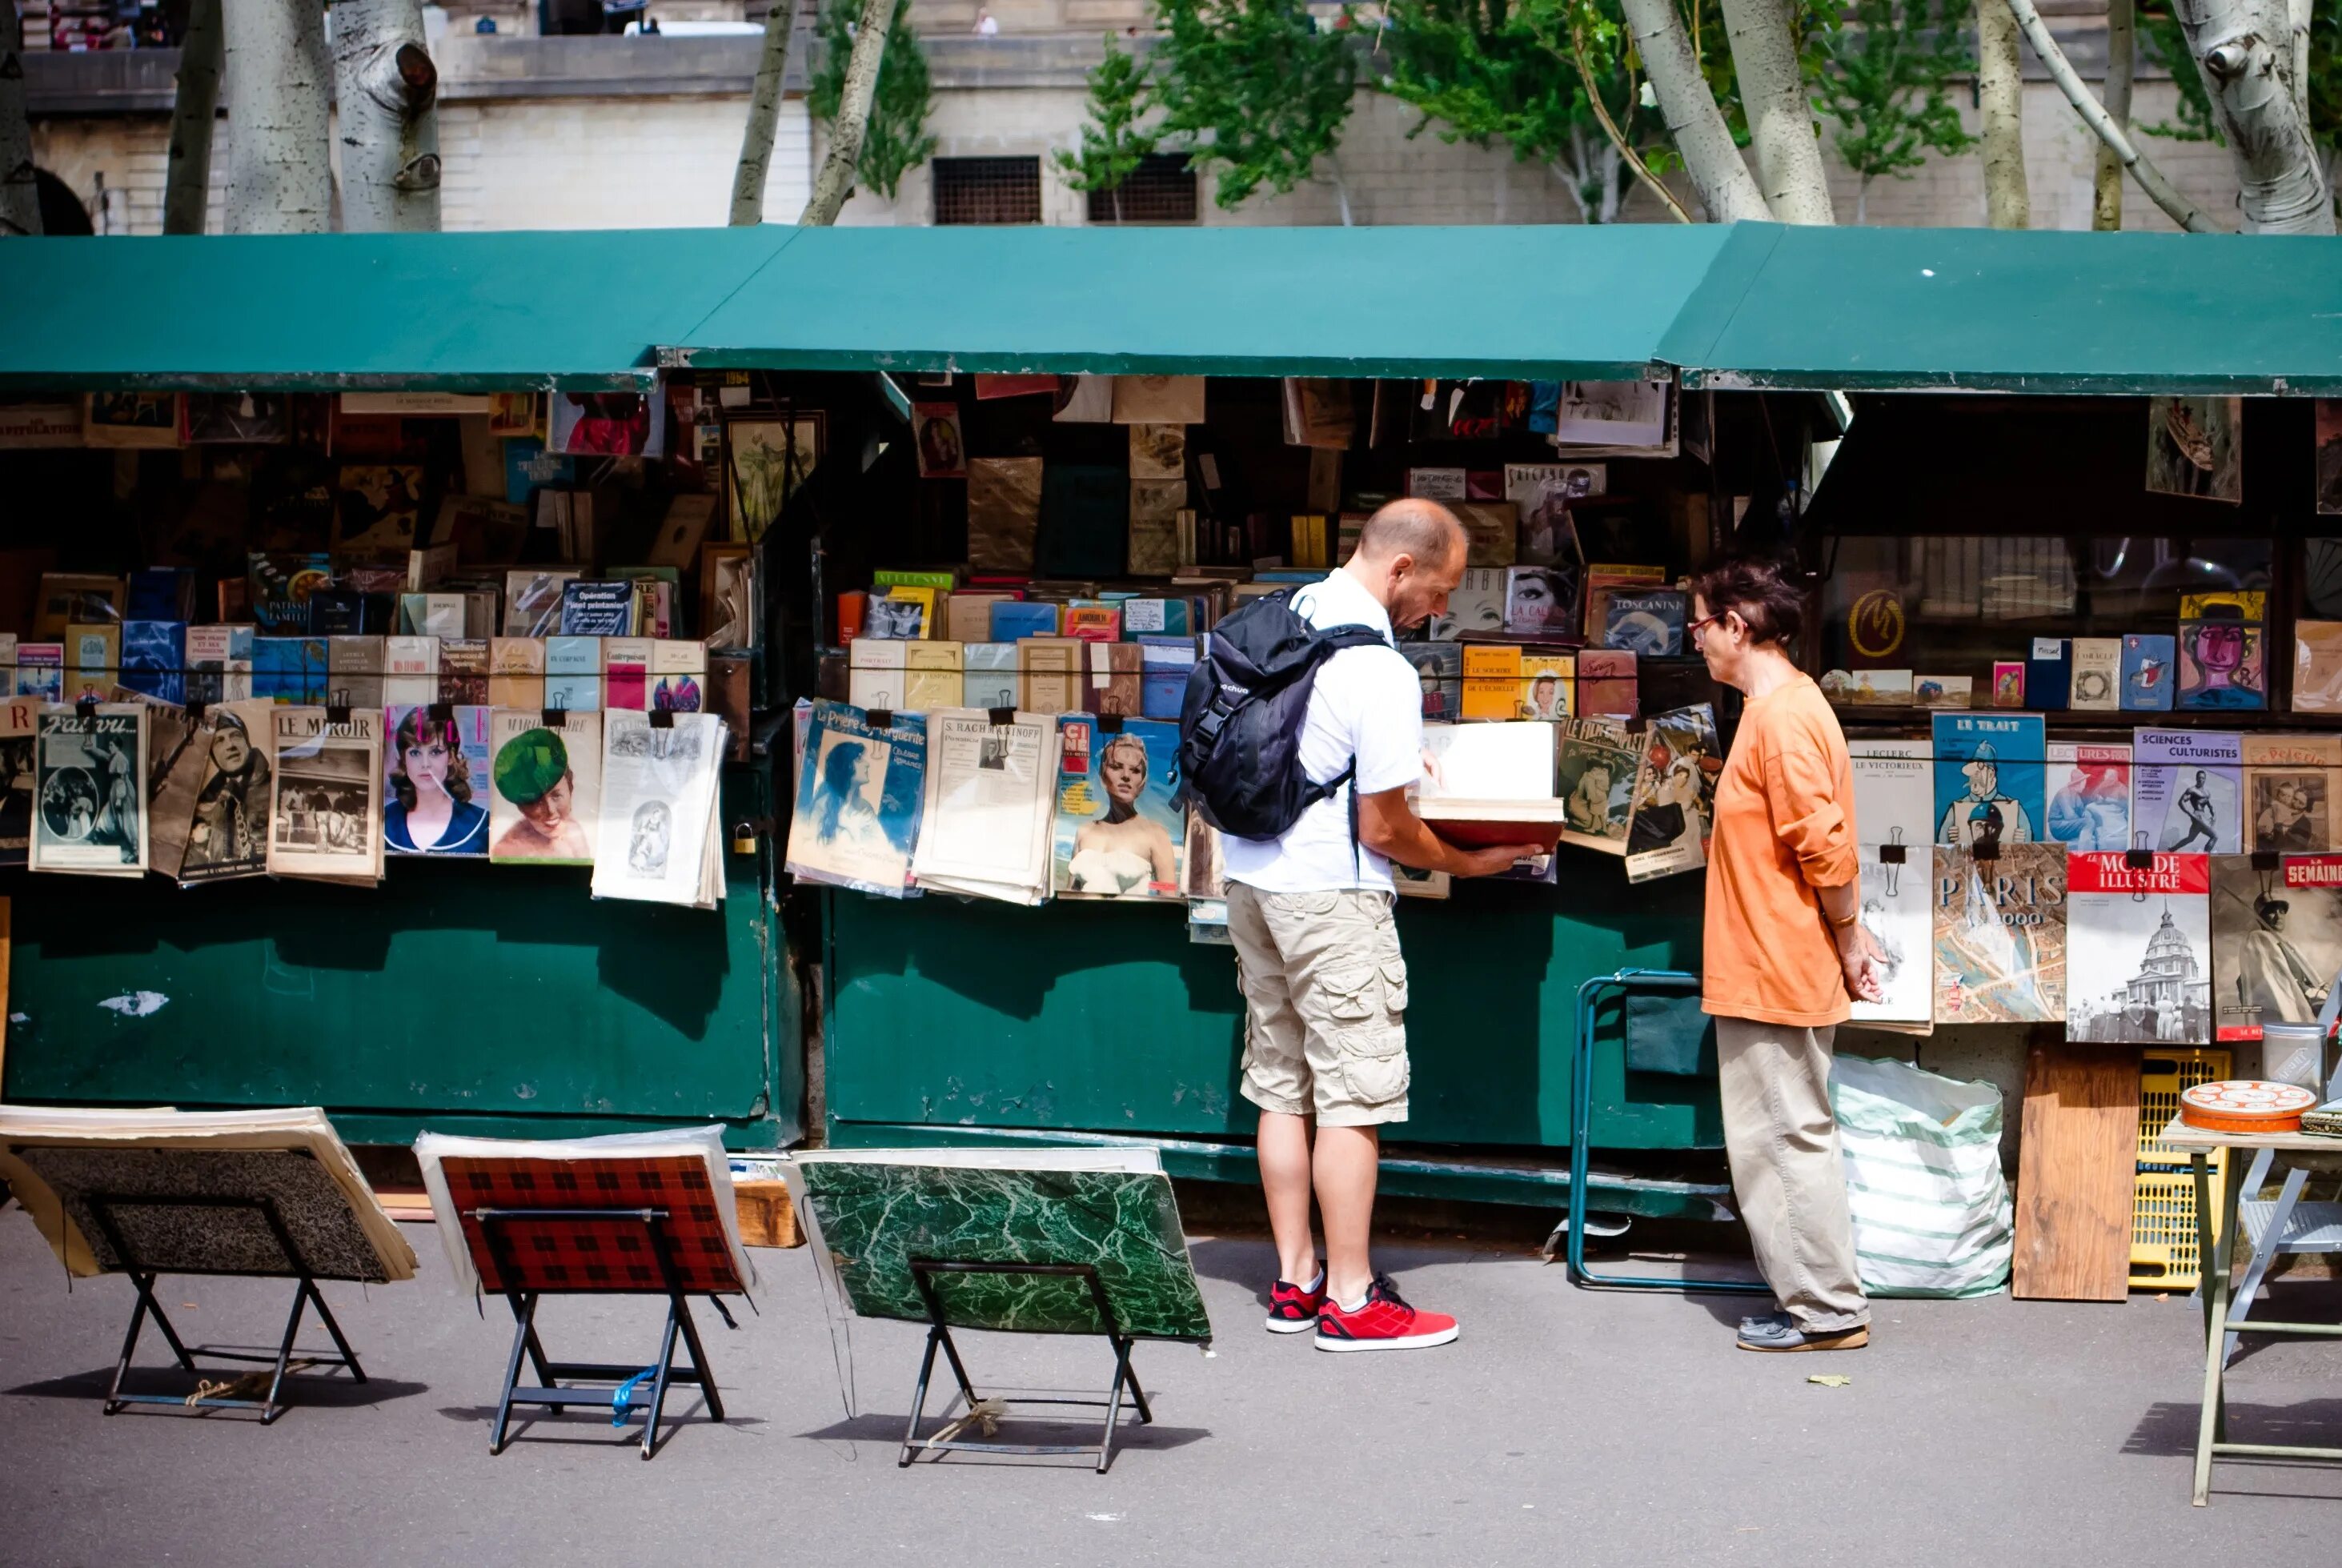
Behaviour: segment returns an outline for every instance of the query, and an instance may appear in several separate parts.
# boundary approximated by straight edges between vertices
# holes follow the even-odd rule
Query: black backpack
[[[1179,759],[1189,806],[1220,832],[1240,838],[1270,841],[1287,832],[1308,806],[1335,794],[1355,774],[1355,764],[1331,781],[1308,779],[1298,758],[1300,738],[1315,680],[1325,661],[1342,649],[1384,643],[1382,634],[1365,625],[1315,628],[1291,607],[1292,589],[1257,597],[1216,624],[1206,640],[1205,650],[1188,678],[1181,711]]]

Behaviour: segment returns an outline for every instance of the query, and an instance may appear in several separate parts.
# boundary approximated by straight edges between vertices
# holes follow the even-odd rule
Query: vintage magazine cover
[[[2258,1040],[2263,1023],[2314,1023],[2342,965],[2342,854],[2285,856],[2275,868],[2255,865],[2255,856],[2217,855],[2211,861],[2211,939],[2215,1035],[2221,1042]]]
[[[2047,837],[2075,853],[2110,852],[2132,848],[2130,820],[2132,748],[2128,744],[2104,744],[2051,742],[2047,746]]]
[[[141,702],[146,706],[149,868],[176,880],[182,874],[197,790],[205,766],[206,737],[201,725],[181,706],[140,696],[126,687],[116,686],[112,700],[121,703]]]
[[[204,753],[179,877],[185,885],[265,874],[274,775],[271,756],[275,704],[265,700],[246,699],[207,708],[200,734]]]
[[[2037,843],[2044,840],[2046,739],[2042,716],[2032,714],[1997,714],[1971,712],[1937,714],[1932,722],[1935,769],[1936,843],[1966,849],[1987,844],[2007,844]]]
[[[2133,867],[2120,852],[2076,852],[2067,860],[2068,1038],[2072,1040],[2111,1043],[2198,1044],[2209,1043],[2212,1026],[2212,964],[2209,902],[2210,857],[2200,854],[2155,854],[2151,867]]]
[[[2298,854],[2317,853],[2342,847],[2334,835],[2337,820],[2333,796],[2336,773],[2342,768],[2342,735],[2248,734],[2240,737],[2248,850],[2257,853]]]
[[[1723,763],[1711,706],[1703,704],[1653,716],[1646,724],[1642,762],[1637,779],[1625,866],[1630,884],[1705,867],[1712,825],[1715,782]]]
[[[373,884],[382,874],[382,714],[372,710],[353,710],[344,723],[331,724],[323,706],[279,706],[274,711],[273,799],[265,866],[270,874]]]
[[[928,714],[925,807],[912,868],[919,887],[1028,904],[1040,904],[1047,896],[1058,721],[1052,715],[1017,714],[1009,724],[995,724],[985,711],[949,709]]]
[[[1566,810],[1561,842],[1623,856],[1627,850],[1643,737],[1628,735],[1619,721],[1596,718],[1572,718],[1562,723],[1556,784]]]
[[[0,868],[28,864],[35,780],[36,735],[42,704],[28,697],[0,701]]]
[[[1981,860],[1967,852],[1940,851],[1935,855],[1935,1024],[2057,1022],[2066,1016],[2065,851],[2057,845],[2002,844],[1997,859]]]
[[[1109,733],[1091,715],[1069,715],[1062,723],[1051,887],[1061,896],[1175,900],[1185,898],[1180,866],[1186,812],[1176,803],[1178,731],[1176,725],[1150,721],[1123,721],[1118,733]]]
[[[395,854],[486,856],[489,838],[487,781],[491,760],[490,710],[481,705],[392,705],[380,715],[385,733],[381,824],[385,850]]]
[[[98,704],[86,716],[79,711],[52,710],[40,715],[36,743],[37,790],[30,853],[31,870],[135,876],[146,870],[149,850],[145,794],[146,741],[145,704]]]
[[[2241,736],[2235,733],[2141,729],[2135,731],[2132,822],[2133,847],[2224,854],[2244,853]]]
[[[624,710],[604,713],[600,814],[592,884],[594,896],[634,899],[710,908],[724,891],[719,864],[711,874],[711,859],[718,854],[716,819],[725,740],[723,721],[705,712],[673,714],[670,727],[659,727],[644,712]]]
[[[892,728],[875,728],[863,709],[823,700],[813,704],[786,852],[786,870],[797,876],[902,898],[911,887],[911,864],[924,812],[926,740],[925,726],[900,720]]]
[[[602,714],[596,712],[496,711],[491,713],[489,855],[493,861],[547,864],[592,864],[594,858],[593,828],[599,820]]]
[[[1878,1003],[1853,1002],[1851,1020],[1917,1033],[1932,1029],[1933,1014],[1933,745],[1931,740],[1865,738],[1847,741],[1855,794],[1855,829],[1858,849],[1862,923],[1879,949],[1884,995]]]

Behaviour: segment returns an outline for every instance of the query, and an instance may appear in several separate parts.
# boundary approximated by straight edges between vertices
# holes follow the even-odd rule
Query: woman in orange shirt
[[[1721,564],[1696,580],[1690,633],[1711,674],[1746,699],[1730,753],[1717,784],[1706,889],[1703,1010],[1715,1017],[1726,1143],[1736,1191],[1759,1267],[1781,1310],[1744,1319],[1737,1342],[1743,1349],[1778,1352],[1849,1349],[1867,1343],[1868,1308],[1858,1280],[1837,1136],[1827,1090],[1836,1025],[1849,1015],[1849,996],[1876,1001],[1882,993],[1875,947],[1861,924],[1850,764],[1840,727],[1817,686],[1786,653],[1802,625],[1803,596],[1767,562]]]

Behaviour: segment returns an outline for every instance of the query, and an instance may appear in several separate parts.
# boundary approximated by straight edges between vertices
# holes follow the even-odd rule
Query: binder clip
[[[866,711],[866,720],[871,727],[877,729],[891,729],[894,725],[895,715],[891,709],[882,708],[872,708]]]
[[[352,711],[349,705],[328,704],[325,709],[327,724],[338,726],[349,724]]]
[[[545,706],[541,709],[540,723],[545,728],[559,729],[565,726],[566,709],[563,707]]]
[[[185,704],[184,710],[191,722],[200,724],[204,718],[209,705],[208,702],[202,698],[191,698]]]
[[[433,703],[427,705],[427,716],[432,722],[449,724],[454,723],[455,706],[452,703],[441,701]]]
[[[75,697],[75,706],[77,716],[84,720],[93,719],[96,714],[98,703],[95,694],[84,691]]]
[[[2142,847],[2125,851],[2125,864],[2128,869],[2142,871],[2153,871],[2155,864],[2155,852]]]
[[[2263,872],[2272,872],[2280,869],[2281,856],[2275,851],[2254,851],[2250,857],[2253,869]]]
[[[2001,856],[2001,846],[1997,834],[1976,840],[1969,848],[1972,859],[1980,864],[1996,863]]]
[[[1121,734],[1124,727],[1123,715],[1113,713],[1103,713],[1096,716],[1097,726],[1101,733],[1111,735]]]
[[[1907,846],[1901,842],[1902,827],[1891,829],[1893,838],[1891,842],[1879,845],[1877,851],[1878,862],[1882,868],[1885,894],[1889,898],[1899,897],[1899,884],[1903,867],[1907,863]]]
[[[994,707],[987,711],[988,723],[995,727],[1009,727],[1015,723],[1016,711],[1013,706]]]
[[[650,728],[671,731],[675,726],[675,714],[673,709],[662,708],[652,708],[646,713],[646,719]]]

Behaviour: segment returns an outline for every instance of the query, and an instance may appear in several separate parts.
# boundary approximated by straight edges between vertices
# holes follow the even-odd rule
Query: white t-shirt
[[[1341,649],[1320,666],[1306,710],[1298,754],[1305,772],[1314,781],[1332,780],[1356,761],[1356,788],[1370,795],[1413,784],[1422,775],[1421,676],[1389,641],[1393,632],[1386,612],[1351,575],[1339,570],[1295,595],[1294,609],[1319,629],[1355,624],[1368,626],[1386,639],[1382,644]],[[1308,807],[1283,837],[1273,841],[1223,838],[1226,877],[1269,894],[1356,889],[1395,891],[1387,860],[1361,844],[1353,856],[1348,786]]]

